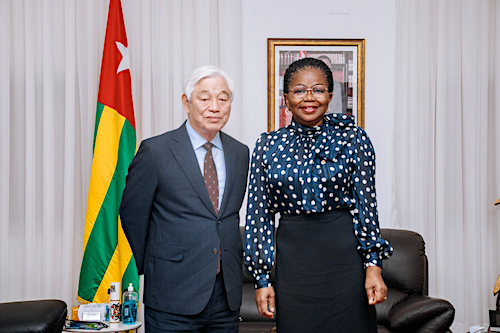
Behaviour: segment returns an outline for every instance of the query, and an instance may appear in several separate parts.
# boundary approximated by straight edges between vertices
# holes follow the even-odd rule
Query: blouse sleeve
[[[382,259],[388,258],[392,255],[393,249],[387,241],[381,238],[378,219],[375,185],[375,155],[373,147],[364,129],[358,128],[355,146],[355,169],[352,176],[353,188],[353,195],[355,203],[355,209],[353,210],[355,235],[358,239],[359,243],[358,251],[362,252],[365,262],[365,267],[374,265],[382,267]]]
[[[270,272],[274,264],[274,216],[269,209],[269,196],[265,185],[266,181],[266,165],[264,160],[267,149],[267,134],[263,132],[258,139],[252,155],[248,192],[247,209],[247,216],[245,230],[245,263],[254,278],[256,288],[261,288],[271,286],[270,279]]]

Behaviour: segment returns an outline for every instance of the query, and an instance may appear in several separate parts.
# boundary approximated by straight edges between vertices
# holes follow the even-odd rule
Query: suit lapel
[[[172,139],[178,144],[172,146],[172,152],[179,165],[203,203],[207,208],[215,214],[213,207],[207,192],[206,187],[197,159],[187,132],[185,122],[176,132]]]

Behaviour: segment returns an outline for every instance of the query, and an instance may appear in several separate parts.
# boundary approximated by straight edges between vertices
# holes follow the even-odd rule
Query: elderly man
[[[242,245],[239,229],[239,211],[245,194],[249,160],[249,148],[221,131],[229,118],[233,96],[233,82],[226,72],[212,66],[206,66],[194,70],[186,82],[181,100],[189,119],[177,129],[143,141],[130,166],[120,208],[120,215],[123,227],[134,254],[139,274],[144,274],[145,328],[147,332],[237,332],[242,285]]]

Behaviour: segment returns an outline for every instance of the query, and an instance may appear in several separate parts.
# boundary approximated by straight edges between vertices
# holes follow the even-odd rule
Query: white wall
[[[242,0],[242,62],[243,66],[242,81],[242,116],[245,126],[237,137],[253,149],[257,136],[267,130],[267,38],[314,38],[337,39],[365,39],[365,128],[374,144],[377,161],[377,187],[380,221],[381,227],[392,227],[390,219],[392,190],[392,145],[391,136],[393,129],[395,78],[395,39],[396,31],[395,0],[274,0]],[[346,14],[337,14],[330,11],[347,6],[350,11]]]

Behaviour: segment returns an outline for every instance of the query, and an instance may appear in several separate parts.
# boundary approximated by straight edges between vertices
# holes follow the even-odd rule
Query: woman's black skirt
[[[375,307],[368,304],[365,288],[365,272],[362,258],[357,250],[358,242],[354,234],[352,215],[346,210],[336,210],[331,212],[302,215],[283,215],[280,220],[276,236],[276,318],[278,333],[310,333],[351,332],[360,333],[377,332]]]

